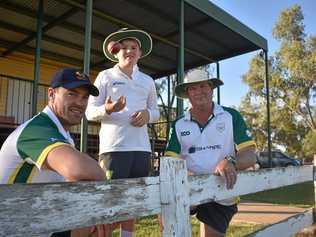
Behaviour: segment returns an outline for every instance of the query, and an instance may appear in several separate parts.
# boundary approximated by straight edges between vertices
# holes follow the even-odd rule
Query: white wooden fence
[[[236,184],[232,190],[226,190],[225,185],[221,177],[211,175],[195,176],[187,176],[186,163],[181,160],[170,158],[165,158],[161,160],[160,176],[143,178],[114,180],[103,182],[89,182],[42,184],[28,184],[0,185],[0,236],[33,236],[103,223],[108,223],[161,213],[164,226],[163,236],[169,236],[184,237],[191,236],[191,228],[189,214],[189,206],[203,203],[213,200],[218,200],[294,184],[314,180],[314,170],[312,165],[308,166],[267,169],[255,171],[239,172]],[[312,209],[302,214],[297,215],[282,222],[268,227],[253,234],[253,236],[279,236],[280,232],[284,236],[290,236],[305,227],[309,226],[314,222]]]

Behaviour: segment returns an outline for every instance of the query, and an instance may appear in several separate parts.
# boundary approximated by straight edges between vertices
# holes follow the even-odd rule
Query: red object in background
[[[113,41],[109,42],[109,43],[107,47],[107,49],[110,53],[115,55],[116,54],[120,51],[121,47],[121,44],[118,42]]]

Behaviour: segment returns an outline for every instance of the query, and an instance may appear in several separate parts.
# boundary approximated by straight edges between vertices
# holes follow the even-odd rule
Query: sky
[[[267,39],[268,43],[269,56],[274,54],[275,51],[278,50],[279,44],[272,36],[272,30],[281,12],[285,9],[297,4],[301,6],[304,17],[305,31],[308,35],[316,35],[316,22],[315,18],[316,6],[316,0],[266,0],[262,1],[258,0],[212,0],[210,1],[219,7],[262,36]],[[242,82],[242,75],[248,71],[251,58],[256,54],[254,53],[249,53],[244,55],[221,61],[220,64],[220,76],[225,84],[221,88],[221,104],[227,106],[234,106],[238,107],[243,97],[247,93],[248,89],[247,85]]]

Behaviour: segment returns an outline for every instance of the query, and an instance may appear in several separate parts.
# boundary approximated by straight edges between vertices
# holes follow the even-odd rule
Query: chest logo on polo
[[[186,136],[190,135],[190,131],[181,131],[180,135],[182,136]]]
[[[201,151],[210,150],[218,150],[222,149],[222,145],[220,144],[213,144],[215,145],[199,146],[197,147],[193,146],[188,149],[188,153],[190,154]]]
[[[221,133],[225,131],[225,123],[224,122],[220,122],[216,124],[216,130]]]
[[[124,85],[127,83],[119,81],[114,81],[112,84],[112,86],[119,85]]]

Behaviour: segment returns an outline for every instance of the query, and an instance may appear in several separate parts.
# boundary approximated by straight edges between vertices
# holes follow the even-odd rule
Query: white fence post
[[[164,157],[161,161],[160,170],[160,185],[161,201],[163,232],[163,236],[166,237],[172,236],[191,237],[191,227],[189,211],[189,188],[187,176],[187,169],[185,161],[183,160],[168,157]]]
[[[316,218],[316,154],[314,154],[313,165],[313,175],[314,191],[314,200],[313,215],[313,221],[315,224]]]
[[[315,177],[316,173],[315,175],[316,171],[316,154],[314,155],[313,164],[313,176],[314,190],[314,208],[316,205],[316,181]]]

